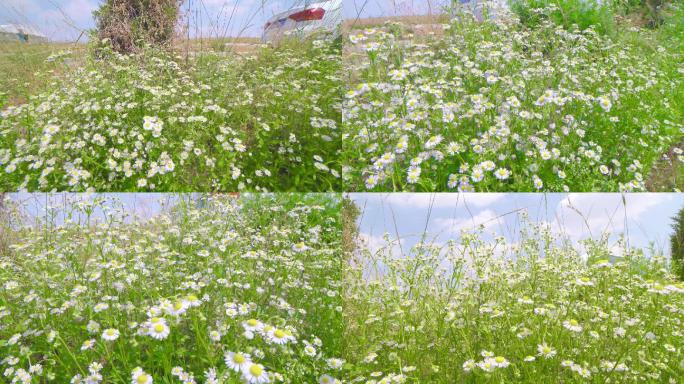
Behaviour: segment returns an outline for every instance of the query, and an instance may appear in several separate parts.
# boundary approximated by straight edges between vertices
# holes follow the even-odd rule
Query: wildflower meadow
[[[73,65],[75,52],[63,51],[47,59],[63,64],[55,77],[23,104],[2,105],[9,100],[0,93],[0,190],[81,191],[330,191],[338,189],[341,182],[338,158],[341,147],[340,119],[342,87],[338,72],[341,65],[339,40],[318,36],[305,41],[283,42],[276,47],[262,47],[249,54],[198,51],[191,54],[150,48],[129,54],[120,54],[110,49],[107,42],[93,45],[90,53],[79,52],[84,65]]]
[[[39,216],[6,215],[0,243],[0,371],[5,381],[15,383],[54,382],[87,383],[302,383],[337,384],[554,382],[577,383],[678,383],[684,372],[684,285],[671,272],[669,259],[657,250],[632,248],[624,237],[615,242],[609,234],[576,242],[543,223],[532,224],[523,210],[515,242],[485,232],[484,227],[462,230],[446,242],[433,242],[426,233],[411,249],[386,233],[383,243],[367,244],[354,228],[361,208],[337,194],[265,194],[233,196],[171,195],[162,212],[141,220],[117,204],[117,197],[72,195],[51,202]]]
[[[100,0],[93,14],[73,22],[73,7],[33,3],[40,17],[60,13],[75,40],[68,42],[5,21],[8,10],[30,23],[38,20],[18,6],[0,10],[0,134],[0,384],[386,384],[623,383],[684,384],[684,195],[627,193],[684,190],[684,3],[677,0],[500,0],[393,1],[371,0],[260,1]],[[613,192],[611,196],[570,192]]]
[[[526,22],[506,8],[483,8],[477,18],[466,8],[453,9],[450,23],[441,25],[441,31],[421,36],[409,25],[393,22],[348,32],[350,60],[344,61],[352,78],[344,103],[344,177],[348,190],[364,191],[603,191],[640,191],[656,188],[649,184],[649,177],[658,177],[658,161],[683,162],[681,143],[683,129],[684,61],[673,40],[661,39],[650,29],[622,22],[610,35],[597,25],[562,25],[553,20],[570,18],[552,2],[539,1],[547,6],[528,9]],[[668,188],[682,188],[679,182]]]
[[[2,230],[11,231],[0,260],[0,381],[10,383],[56,382],[77,384],[112,383],[334,383],[342,364],[342,299],[340,289],[343,259],[340,255],[339,199],[335,194],[235,196],[180,196],[162,213],[137,222],[110,197],[85,198],[71,194],[66,204],[53,204],[28,227],[18,218]]]

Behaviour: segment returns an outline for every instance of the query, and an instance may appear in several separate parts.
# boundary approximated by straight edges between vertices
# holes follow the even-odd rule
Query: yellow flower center
[[[249,370],[252,375],[255,376],[260,376],[263,372],[263,368],[259,365],[255,364],[251,366]]]
[[[157,317],[154,317],[150,319],[150,322],[153,323],[157,323],[161,321],[161,318]]]
[[[503,363],[505,360],[505,358],[501,356],[497,356],[496,358],[495,356],[495,361],[498,363]]]
[[[116,332],[112,329],[108,329],[110,330],[107,330],[107,335],[109,336],[113,336],[115,333]]]
[[[550,347],[546,346],[542,348],[543,353],[546,354],[550,353],[551,349]]]
[[[276,330],[274,333],[274,335],[275,337],[280,339],[284,337],[286,335],[284,331],[280,330]]]
[[[154,327],[155,332],[160,333],[164,331],[164,326],[161,324],[156,324]]]
[[[253,327],[257,326],[258,322],[256,319],[249,319],[247,322],[248,325],[252,327]]]
[[[174,309],[179,310],[183,307],[183,303],[180,301],[176,301],[174,305]]]
[[[240,353],[236,353],[233,357],[233,361],[238,364],[241,364],[245,362],[246,360],[245,356],[244,355]]]
[[[148,382],[148,376],[145,374],[143,374],[139,376],[136,383],[143,384]]]
[[[331,382],[329,378],[327,377],[323,377],[321,381],[324,383],[329,383]]]
[[[568,322],[573,326],[577,326],[578,325],[578,321],[574,320],[576,319],[572,319]]]

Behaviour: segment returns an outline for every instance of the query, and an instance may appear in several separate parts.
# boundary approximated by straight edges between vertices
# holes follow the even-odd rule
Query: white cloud
[[[373,235],[361,232],[358,236],[363,248],[368,250],[373,254],[381,250],[384,252],[388,252],[393,258],[401,258],[405,250],[402,248],[406,245],[406,241],[403,238],[398,241],[394,238],[390,236],[389,241],[386,241],[383,235]]]
[[[470,230],[478,228],[482,224],[486,231],[496,226],[502,217],[492,210],[490,208],[479,212],[472,217],[444,218],[437,218],[432,221],[433,232],[448,234],[458,234],[462,230]]]
[[[384,240],[381,236],[366,234],[368,233],[358,233],[359,240],[364,247],[368,249],[372,252],[375,252],[380,249],[387,245]]]
[[[384,194],[381,198],[387,203],[397,206],[403,206],[422,209],[428,208],[432,205],[433,209],[446,209],[459,207],[462,208],[466,206],[470,207],[481,208],[488,207],[503,199],[507,195],[502,193],[394,193],[390,194]],[[363,196],[358,193],[357,196]]]
[[[27,23],[30,19],[31,15],[35,15],[41,11],[41,7],[33,0],[3,0],[0,4],[0,23]]]
[[[501,193],[465,193],[461,195],[464,196],[466,204],[478,207],[487,207],[505,198],[507,194]]]
[[[0,23],[14,23],[30,25],[44,33],[52,40],[73,40],[84,30],[94,27],[94,20],[92,13],[101,3],[97,0],[1,0],[0,5]]]
[[[472,195],[444,194],[351,194],[353,198],[369,217],[364,223],[369,233],[397,222],[399,235],[411,245],[420,238],[425,227],[428,240],[444,241],[458,238],[461,230],[469,230],[485,225],[485,238],[490,239],[492,232],[505,237],[512,242],[520,241],[520,231],[526,224],[518,218],[516,209],[528,208],[529,218],[533,224],[547,225],[551,231],[576,244],[581,240],[589,238],[599,239],[605,233],[612,235],[607,239],[612,245],[624,235],[626,245],[630,247],[648,247],[652,242],[657,249],[668,250],[668,237],[671,231],[668,222],[684,201],[680,194],[603,194],[599,193],[585,194],[532,195],[518,194],[476,194]],[[424,219],[433,200],[433,210],[426,228]],[[395,218],[388,215],[390,205],[394,214],[400,215]],[[367,226],[374,222],[375,230]],[[395,236],[394,229],[390,229],[391,235]],[[378,236],[375,245],[382,239]],[[469,209],[465,209],[464,199]]]
[[[70,0],[62,7],[62,11],[70,18],[79,25],[88,25],[92,24],[93,20],[92,12],[98,8],[97,4],[90,0]]]
[[[556,209],[556,219],[553,224],[553,228],[563,232],[571,238],[578,239],[589,235],[595,237],[604,232],[614,233],[623,231],[632,224],[637,224],[649,210],[670,200],[674,197],[670,194],[629,194],[625,195],[601,193],[586,194],[578,193],[569,195],[559,203]]]

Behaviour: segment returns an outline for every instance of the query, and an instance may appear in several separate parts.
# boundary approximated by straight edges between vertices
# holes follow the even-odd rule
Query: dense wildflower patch
[[[133,55],[107,53],[55,80],[49,88],[20,105],[0,107],[0,188],[5,190],[132,191],[235,191],[239,190],[276,191],[329,191],[339,189],[340,171],[337,159],[340,150],[341,86],[338,71],[341,65],[339,41],[315,40],[276,48],[264,48],[255,55],[247,57],[202,53],[188,59],[152,50]]]
[[[247,196],[237,200],[225,197],[183,199],[164,213],[144,222],[132,222],[111,203],[87,199],[59,209],[51,208],[49,217],[71,217],[65,224],[45,220],[38,229],[17,229],[8,254],[0,255],[0,350],[0,370],[3,382],[140,383],[293,383],[334,382],[342,366],[341,309],[340,281],[343,261],[339,252],[340,235],[337,197],[330,195],[284,195],[276,196]],[[90,215],[106,211],[106,219],[97,221]],[[83,225],[74,224],[79,217]]]
[[[444,35],[419,40],[397,25],[351,32],[349,42],[364,58],[360,63],[350,60],[349,69],[357,75],[346,95],[344,111],[344,176],[348,189],[380,191],[394,190],[415,191],[640,191],[646,188],[646,180],[655,162],[677,144],[682,137],[681,104],[683,67],[678,56],[656,42],[644,43],[639,40],[640,30],[623,31],[618,39],[602,35],[591,29],[565,29],[544,18],[532,29],[499,9],[499,17],[480,22],[462,13],[444,28]],[[682,148],[675,148],[675,161],[683,161]]]

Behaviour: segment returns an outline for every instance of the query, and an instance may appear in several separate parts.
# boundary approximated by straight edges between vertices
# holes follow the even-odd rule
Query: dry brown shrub
[[[96,21],[99,39],[108,39],[113,49],[121,53],[130,53],[148,44],[164,48],[171,45],[178,19],[182,0],[107,0],[94,14]]]

